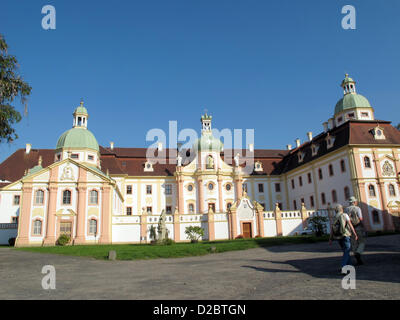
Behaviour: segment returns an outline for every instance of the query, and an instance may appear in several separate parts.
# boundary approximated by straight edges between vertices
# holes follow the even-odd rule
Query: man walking
[[[363,263],[361,256],[363,254],[365,247],[365,238],[366,232],[363,223],[363,219],[361,209],[357,205],[357,199],[354,197],[350,197],[348,201],[349,201],[349,205],[346,209],[346,213],[349,215],[352,224],[357,234],[358,240],[355,239],[355,237],[351,237],[352,250],[357,261],[357,265],[362,265]]]
[[[355,238],[357,241],[357,235],[352,225],[351,221],[349,217],[343,210],[343,206],[338,203],[335,207],[335,211],[336,213],[331,226],[329,245],[333,244],[332,243],[332,239],[338,240],[339,244],[343,251],[342,268],[347,265],[350,265],[351,260],[350,256],[351,246],[351,242],[350,238],[353,233]],[[340,274],[346,274],[340,268]]]

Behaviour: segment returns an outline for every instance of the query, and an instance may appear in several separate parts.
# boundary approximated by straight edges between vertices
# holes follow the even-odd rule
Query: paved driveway
[[[330,247],[325,243],[279,246],[216,254],[198,257],[136,261],[104,261],[86,258],[24,252],[6,248],[0,248],[0,299],[184,299],[366,299],[400,299],[400,235],[369,238],[365,258],[366,265],[357,268],[357,290],[344,290],[341,286],[341,278],[337,273],[341,257],[337,243]],[[41,270],[44,265],[53,265],[56,269],[56,290],[43,290],[41,286],[42,277]]]

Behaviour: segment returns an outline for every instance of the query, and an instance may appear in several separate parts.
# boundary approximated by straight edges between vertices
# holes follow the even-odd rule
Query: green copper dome
[[[194,142],[193,147],[194,150],[203,151],[214,151],[221,152],[223,148],[223,144],[221,141],[210,134],[203,134],[200,139],[198,139]]]
[[[99,146],[97,141],[95,137],[88,129],[81,127],[75,127],[63,133],[58,140],[56,149],[67,148],[71,148],[82,149],[84,148],[96,150],[99,153]]]
[[[342,99],[337,102],[335,109],[335,114],[337,114],[343,111],[348,109],[359,108],[372,108],[368,100],[363,96],[359,94],[351,93],[350,94],[346,94]]]
[[[82,102],[81,100],[80,104],[75,110],[73,114],[73,115],[77,114],[81,114],[88,115],[87,109],[84,106],[83,100]]]

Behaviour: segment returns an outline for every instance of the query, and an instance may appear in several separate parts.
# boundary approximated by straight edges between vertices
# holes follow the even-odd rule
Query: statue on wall
[[[210,154],[207,158],[207,163],[206,168],[209,169],[214,169],[214,160],[212,156]]]
[[[239,154],[238,152],[234,158],[235,166],[238,167],[239,165]]]
[[[159,221],[158,226],[158,241],[163,241],[161,240],[167,239],[168,235],[166,225],[166,215],[165,210],[162,210]]]

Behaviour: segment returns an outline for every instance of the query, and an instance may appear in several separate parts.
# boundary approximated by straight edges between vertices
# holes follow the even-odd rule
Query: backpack
[[[348,209],[348,213],[352,223],[355,226],[357,226],[361,221],[358,215],[358,212],[357,207],[354,206],[350,206]]]
[[[345,228],[346,227],[342,226],[342,219],[343,219],[342,215],[339,215],[336,219],[332,226],[333,235],[334,239],[340,239],[344,237]]]

